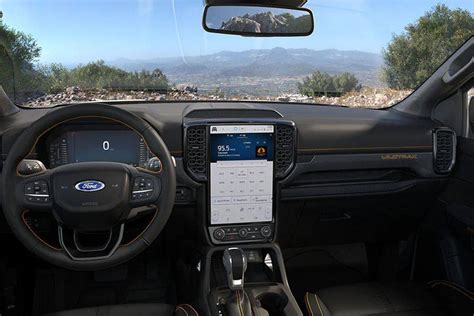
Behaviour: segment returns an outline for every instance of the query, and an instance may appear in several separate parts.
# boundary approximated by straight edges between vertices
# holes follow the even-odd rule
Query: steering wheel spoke
[[[52,207],[52,199],[51,180],[52,170],[46,169],[40,173],[26,176],[17,175],[17,179],[18,179],[15,190],[17,200],[19,205],[21,205],[23,209],[41,211],[51,211]]]
[[[158,172],[152,172],[145,169],[137,168],[132,168],[131,183],[130,206],[133,208],[150,205],[155,203],[159,199],[162,188],[162,183],[161,174]]]
[[[64,227],[58,226],[59,241],[62,248],[67,252],[71,259],[78,261],[86,261],[104,259],[108,258],[113,255],[120,245],[123,237],[124,229],[124,224],[113,227],[108,231],[100,232],[82,232]]]

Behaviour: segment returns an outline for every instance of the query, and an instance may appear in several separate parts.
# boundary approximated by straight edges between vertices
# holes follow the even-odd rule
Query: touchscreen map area
[[[211,224],[229,224],[272,221],[273,202],[273,139],[274,125],[223,125],[210,127],[210,192]]]

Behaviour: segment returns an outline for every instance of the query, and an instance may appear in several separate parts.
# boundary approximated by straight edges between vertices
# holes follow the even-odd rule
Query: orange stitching
[[[308,291],[305,295],[305,303],[308,310],[310,314],[310,316],[313,316],[313,312],[311,306],[309,302],[309,294]]]
[[[321,316],[324,316],[324,314],[320,305],[318,297],[316,294],[314,294],[316,301],[317,304],[320,312]]]
[[[180,304],[178,307],[186,306],[190,308],[195,314],[196,316],[200,315],[199,314],[193,306],[189,304]]]
[[[189,316],[187,312],[182,306],[178,306],[176,309],[177,312],[179,309],[183,310],[186,316]]]
[[[336,151],[341,150],[339,151],[348,150],[363,150],[384,149],[409,149],[424,148],[428,149],[429,147],[430,149],[433,147],[425,145],[421,146],[418,146],[414,145],[416,146],[412,146],[388,147],[349,147],[329,148],[304,148],[296,150],[299,152],[312,151],[316,152],[317,151]]]
[[[242,316],[244,316],[243,309],[242,304],[241,306],[240,291],[238,290],[236,291],[237,297],[237,302],[239,310],[239,314]]]
[[[21,217],[24,224],[32,234],[33,235],[41,242],[50,248],[57,251],[62,251],[63,249],[55,247],[51,245],[44,240],[38,235],[34,231],[26,221],[25,214],[31,211],[27,210],[24,210],[21,216]]]
[[[430,286],[433,288],[439,285],[444,285],[449,287],[455,290],[460,293],[464,296],[471,300],[474,300],[474,293],[473,293],[468,290],[463,288],[456,284],[452,282],[446,281],[432,281],[431,283],[430,281]]]
[[[142,231],[141,233],[129,242],[120,246],[121,247],[123,247],[128,246],[138,240],[144,233],[144,232],[148,230],[148,229],[152,224],[156,217],[158,213],[159,212],[157,207],[156,207],[154,216],[153,217],[148,224]]]

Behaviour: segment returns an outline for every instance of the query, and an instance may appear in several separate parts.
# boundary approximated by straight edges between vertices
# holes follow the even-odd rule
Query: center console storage
[[[238,248],[216,247],[209,249],[204,264],[203,279],[203,300],[207,301],[210,315],[221,316],[251,316],[256,315],[267,316],[298,316],[303,315],[289,287],[281,252],[277,245],[269,243],[267,244],[244,244]],[[230,249],[238,249],[243,251],[246,261],[243,271],[239,270],[241,265],[226,267],[224,252]],[[229,271],[234,274],[233,278],[238,281],[241,272],[243,276],[241,287],[239,282],[233,283],[229,278]],[[234,259],[228,262],[238,261]]]

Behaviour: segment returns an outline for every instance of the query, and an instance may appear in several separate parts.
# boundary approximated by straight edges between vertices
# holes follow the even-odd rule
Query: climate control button
[[[260,230],[261,235],[266,238],[269,238],[272,234],[272,230],[270,226],[263,226]]]
[[[238,233],[241,238],[243,238],[247,237],[248,233],[247,229],[245,228],[241,228]]]
[[[221,228],[219,228],[215,230],[213,234],[215,239],[218,240],[222,240],[224,239],[226,235],[225,231]]]

